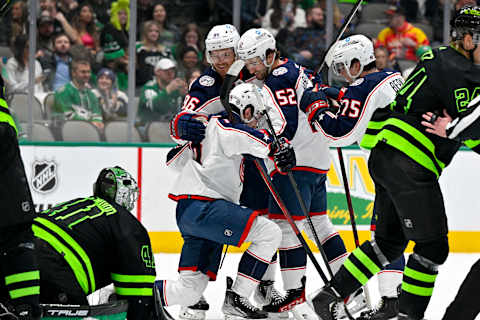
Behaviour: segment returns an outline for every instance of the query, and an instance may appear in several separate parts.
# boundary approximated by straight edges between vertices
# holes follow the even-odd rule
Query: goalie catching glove
[[[179,114],[171,121],[170,126],[171,135],[175,138],[195,142],[201,142],[205,137],[205,131],[206,125],[198,119],[205,118],[204,116],[194,114],[186,112],[183,112]]]
[[[271,150],[269,155],[274,162],[276,168],[281,174],[285,174],[296,166],[296,158],[294,150],[289,141],[286,138],[282,137],[277,140],[279,141],[271,143]]]

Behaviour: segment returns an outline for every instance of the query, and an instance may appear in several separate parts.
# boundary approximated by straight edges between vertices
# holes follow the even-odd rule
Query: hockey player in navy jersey
[[[240,59],[244,60],[249,71],[265,84],[262,89],[276,135],[290,140],[296,152],[297,165],[292,172],[323,247],[333,271],[336,271],[347,254],[343,241],[327,216],[326,193],[326,174],[330,166],[328,139],[320,139],[311,131],[305,114],[300,110],[298,105],[305,90],[313,85],[302,67],[291,60],[280,58],[273,35],[265,29],[250,29],[241,36],[237,50]],[[270,198],[268,215],[281,227],[283,236],[279,251],[281,273],[286,296],[272,296],[272,302],[264,306],[263,310],[278,314],[288,310],[297,305],[296,309],[302,309],[305,305],[305,283],[304,278],[307,260],[305,251],[275,202]],[[280,194],[292,216],[302,228],[305,217],[288,178],[273,168],[273,163],[267,163],[267,167]],[[275,276],[275,265],[271,265],[263,280],[269,280],[272,287]],[[312,233],[309,227],[305,227],[308,236],[313,239]]]
[[[273,162],[282,172],[295,166],[295,154],[287,141],[280,146],[271,143],[272,139],[267,132],[254,129],[262,114],[261,106],[258,102],[256,90],[261,90],[253,84],[240,84],[232,90],[229,100],[233,108],[237,108],[239,116],[235,116],[236,121],[229,121],[225,113],[211,116],[206,127],[205,137],[202,143],[202,153],[198,159],[189,159],[185,164],[168,197],[177,201],[176,217],[178,226],[184,239],[179,266],[179,279],[175,281],[159,280],[155,285],[161,297],[161,301],[164,306],[193,304],[200,298],[207,285],[209,280],[215,280],[220,261],[223,244],[240,246],[245,242],[252,242],[241,258],[235,283],[227,278],[227,292],[222,310],[226,319],[234,318],[257,319],[267,318],[267,313],[255,307],[249,302],[249,298],[262,278],[273,256],[276,252],[282,236],[280,228],[272,221],[259,215],[260,211],[240,206],[239,201],[242,188],[244,154],[260,158],[273,157]]]
[[[327,62],[336,74],[343,77],[350,85],[340,89],[317,84],[304,93],[301,103],[301,108],[307,115],[313,131],[330,140],[333,146],[341,147],[360,142],[375,111],[380,108],[384,108],[394,101],[397,92],[403,84],[403,79],[400,73],[386,70],[380,71],[376,68],[373,44],[370,39],[362,35],[352,35],[340,41],[334,46]],[[384,268],[378,275],[379,289],[381,301],[378,307],[373,310],[364,312],[359,319],[366,320],[377,320],[390,319],[398,315],[398,296],[397,289],[401,283],[403,270],[405,263],[403,254],[399,259]],[[324,93],[339,103],[341,108],[333,114],[324,102],[325,98]],[[375,209],[371,227],[373,240],[375,228]]]
[[[186,96],[181,110],[171,122],[171,136],[179,145],[170,152],[167,158],[167,166],[180,171],[188,159],[200,157],[201,143],[205,135],[205,127],[208,120],[208,116],[224,110],[219,97],[221,87],[227,71],[237,57],[236,52],[236,47],[240,37],[234,25],[215,25],[209,32],[205,41],[206,57],[211,66],[192,84]],[[239,203],[254,210],[260,210],[262,214],[266,213],[268,205],[268,192],[252,161],[248,159],[244,161],[245,173],[243,188]],[[189,307],[183,306],[180,311],[180,318],[190,320],[201,320],[205,318],[205,311],[209,305],[202,299],[199,303]],[[244,68],[240,74],[237,83],[248,82],[261,83]]]

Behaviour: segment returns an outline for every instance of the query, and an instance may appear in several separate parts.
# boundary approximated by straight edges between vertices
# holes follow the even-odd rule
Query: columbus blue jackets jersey
[[[293,170],[304,170],[324,172],[329,169],[330,163],[328,148],[328,140],[317,138],[310,128],[305,113],[300,110],[299,104],[306,89],[312,87],[312,83],[304,71],[304,68],[289,60],[284,60],[274,69],[273,69],[265,80],[262,93],[265,98],[265,103],[275,131],[277,135],[287,138],[291,142],[296,154],[296,161],[297,167]],[[274,171],[274,166],[272,161],[268,161],[267,166],[270,172]]]
[[[401,87],[404,81],[400,73],[391,71],[381,71],[368,74],[365,77],[359,78],[347,87],[339,90],[338,96],[334,97],[340,104],[339,112],[333,113],[329,111],[325,112],[315,124],[317,131],[325,137],[330,140],[330,145],[337,147],[346,146],[360,141],[365,133],[368,123],[377,109],[387,107],[390,103],[394,101],[396,93]],[[324,95],[320,91],[317,87],[308,89],[301,102],[301,109],[306,110],[314,103],[320,99],[324,99]]]
[[[267,158],[270,151],[271,138],[266,131],[255,130],[242,123],[231,124],[225,113],[221,116],[212,116],[207,125],[205,138],[202,142],[201,153],[198,161],[192,158],[187,161],[175,183],[169,196],[172,200],[187,199],[200,199],[206,200],[223,199],[238,204],[243,184],[243,169],[244,153],[260,158]]]
[[[208,67],[201,76],[192,83],[188,93],[185,97],[181,110],[171,122],[171,136],[177,143],[182,144],[186,143],[188,141],[181,140],[176,133],[177,133],[176,122],[179,117],[186,112],[196,114],[197,116],[206,120],[209,115],[218,113],[224,110],[219,97],[221,88],[223,81],[222,77],[211,67]],[[254,76],[251,75],[245,67],[240,73],[238,82],[247,82],[256,81]]]

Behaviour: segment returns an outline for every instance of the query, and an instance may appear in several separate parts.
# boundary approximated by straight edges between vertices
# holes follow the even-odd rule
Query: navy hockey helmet
[[[452,36],[453,40],[458,40],[462,39],[465,34],[469,34],[472,36],[474,44],[480,44],[480,6],[466,6],[457,11],[455,17],[451,21],[452,32]]]
[[[130,211],[135,207],[135,202],[138,197],[138,185],[134,178],[125,170],[119,166],[103,168],[93,186],[94,192],[94,196],[113,201],[123,207]]]

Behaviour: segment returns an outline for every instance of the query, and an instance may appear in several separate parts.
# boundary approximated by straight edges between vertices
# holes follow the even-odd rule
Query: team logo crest
[[[280,67],[275,69],[274,69],[272,73],[275,76],[279,76],[284,74],[288,72],[288,69],[284,67]]]
[[[35,191],[41,193],[47,193],[52,191],[56,187],[58,179],[57,176],[57,164],[53,161],[35,161],[33,164],[33,169],[32,186]]]
[[[213,84],[215,83],[215,79],[212,77],[207,75],[203,75],[199,80],[199,83],[203,86],[209,87],[214,85]]]
[[[225,229],[224,231],[224,235],[228,237],[231,237],[233,235],[233,231],[229,229]]]

